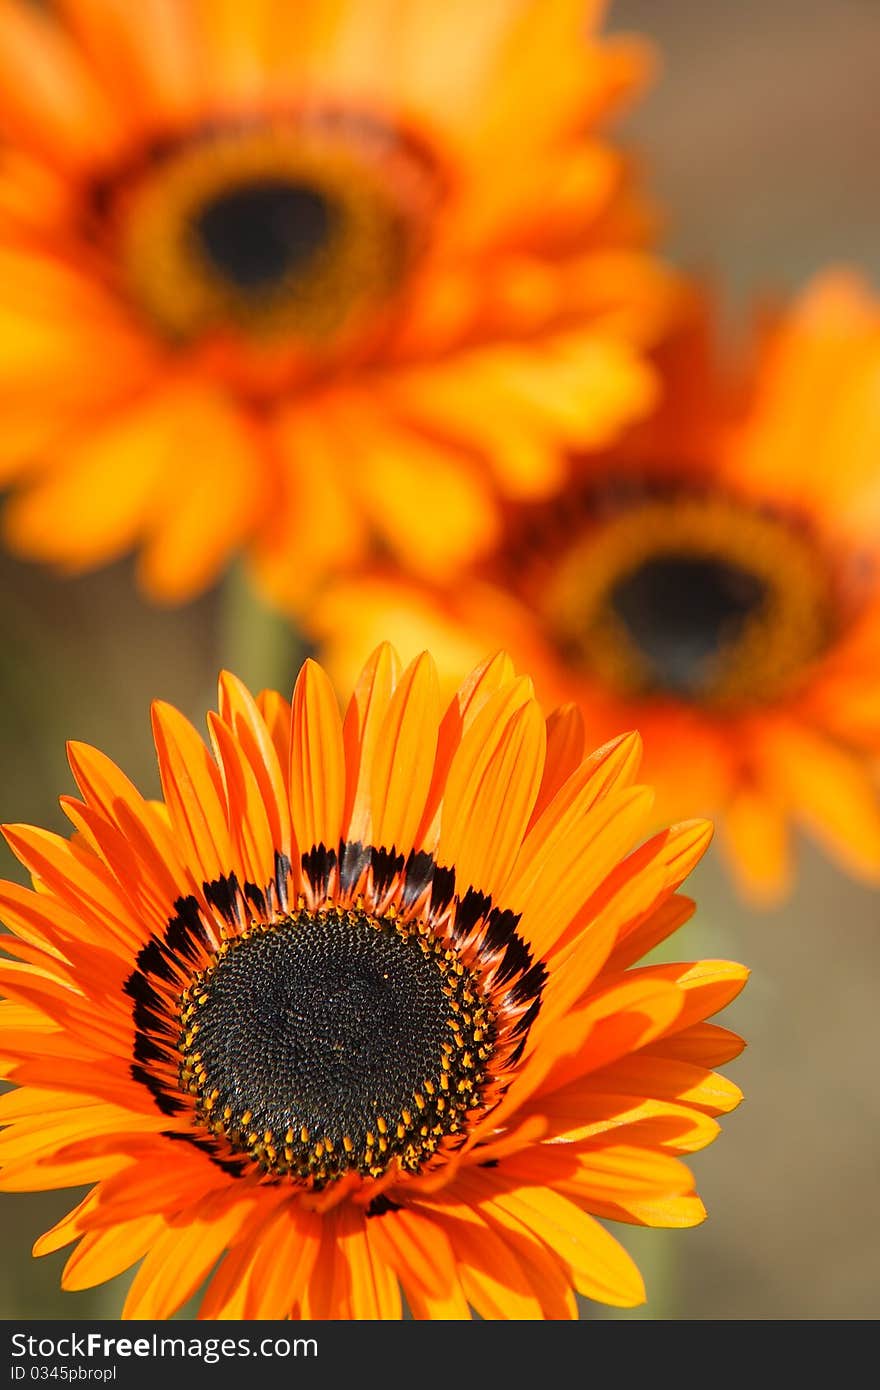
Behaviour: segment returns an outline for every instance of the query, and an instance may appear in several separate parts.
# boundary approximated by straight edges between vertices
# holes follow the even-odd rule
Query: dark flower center
[[[797,513],[775,512],[726,493],[659,486],[585,493],[565,515],[538,516],[519,551],[523,591],[541,614],[565,663],[623,697],[682,700],[728,713],[770,703],[796,688],[832,639],[838,620],[839,594],[834,559]]]
[[[338,213],[324,192],[304,183],[276,178],[260,178],[218,194],[198,211],[192,227],[199,246],[212,265],[235,289],[243,292],[271,290],[281,285],[288,276],[306,270],[331,241]]]
[[[376,1175],[397,1155],[405,1167],[415,1171],[443,1138],[462,1129],[467,1111],[477,1105],[494,1029],[470,972],[422,926],[331,907],[317,912],[300,911],[278,923],[255,928],[225,945],[215,961],[185,992],[181,1014],[181,1085],[197,1098],[198,1115],[214,1133],[223,1133],[237,1151],[249,1153],[265,1170],[325,1181],[350,1168]]]
[[[741,637],[748,620],[759,613],[768,596],[768,585],[757,575],[731,562],[712,557],[668,554],[651,557],[616,581],[609,593],[609,603],[648,668],[650,684],[684,696],[701,694],[716,679],[719,660]]]
[[[156,142],[142,160],[132,160],[92,188],[97,234],[107,236],[127,291],[156,328],[175,342],[191,342],[205,335],[229,348],[242,348],[237,361],[260,384],[263,378],[262,353],[252,356],[252,345],[292,351],[286,365],[295,374],[309,369],[311,352],[323,361],[370,345],[391,316],[411,269],[429,242],[446,182],[432,149],[405,128],[379,120],[361,110],[310,102],[305,110],[242,121],[212,122],[182,138]]]

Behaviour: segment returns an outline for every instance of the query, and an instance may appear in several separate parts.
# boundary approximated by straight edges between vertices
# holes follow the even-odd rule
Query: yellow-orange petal
[[[570,1269],[575,1286],[582,1294],[616,1306],[631,1307],[646,1301],[644,1282],[632,1259],[618,1242],[593,1218],[564,1196],[545,1189],[522,1187],[512,1192],[499,1192],[488,1198],[487,1209],[499,1213],[500,1219],[516,1220],[534,1230]]]
[[[166,1229],[164,1219],[156,1214],[144,1217],[135,1217],[126,1222],[120,1222],[112,1228],[86,1232],[81,1238],[65,1264],[61,1277],[62,1287],[68,1290],[82,1290],[111,1279],[127,1270],[147,1253]]]
[[[580,767],[585,753],[585,731],[582,713],[576,704],[568,703],[553,710],[547,720],[547,746],[543,778],[533,813],[533,821],[538,819],[562,786]]]
[[[250,1194],[236,1201],[224,1195],[220,1200],[209,1198],[190,1214],[185,1225],[165,1224],[164,1229],[153,1241],[137,1272],[126,1297],[121,1316],[125,1319],[163,1319],[172,1315],[199,1286],[226,1245],[234,1240],[251,1214],[256,1202],[256,1194]]]

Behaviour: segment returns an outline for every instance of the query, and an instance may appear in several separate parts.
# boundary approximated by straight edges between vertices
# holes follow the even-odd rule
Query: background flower
[[[493,552],[448,588],[409,587],[392,571],[379,569],[333,583],[313,607],[311,630],[343,682],[381,631],[407,652],[431,631],[453,672],[467,647],[496,639],[528,664],[545,699],[577,702],[595,739],[632,726],[644,734],[661,817],[696,811],[719,819],[725,853],[748,894],[771,899],[791,886],[790,826],[806,827],[848,869],[880,885],[880,470],[880,303],[853,272],[826,272],[752,330],[737,354],[726,350],[712,297],[694,290],[692,307],[655,354],[662,395],[658,409],[604,452],[581,455],[573,482],[548,502],[507,508],[505,528]]]
[[[5,514],[5,537],[18,552],[79,571],[140,545],[139,578],[153,599],[183,600],[210,583],[238,549],[248,548],[264,583],[304,598],[313,579],[380,541],[405,567],[442,574],[488,543],[497,528],[493,490],[520,495],[545,493],[561,474],[560,448],[604,440],[651,403],[652,378],[639,359],[674,297],[671,278],[647,251],[652,222],[628,159],[602,133],[612,114],[635,99],[651,65],[642,41],[597,37],[601,6],[570,0],[482,7],[425,0],[311,0],[288,9],[266,0],[222,5],[185,0],[133,7],[115,0],[72,0],[40,10],[23,0],[3,0],[0,17],[0,480],[18,489]]]

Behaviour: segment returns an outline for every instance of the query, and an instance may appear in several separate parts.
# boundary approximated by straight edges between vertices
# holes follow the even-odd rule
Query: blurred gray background
[[[804,845],[798,889],[783,909],[751,913],[735,900],[711,852],[689,883],[700,904],[697,918],[676,938],[678,956],[727,955],[749,963],[753,979],[723,1019],[750,1041],[745,1055],[727,1069],[747,1093],[744,1105],[727,1119],[722,1140],[692,1161],[710,1217],[698,1230],[666,1232],[614,1227],[647,1273],[648,1308],[618,1315],[584,1307],[584,1315],[694,1319],[874,1319],[880,1314],[880,1009],[880,897],[843,877]],[[623,129],[642,151],[649,182],[667,210],[666,249],[677,262],[723,279],[735,309],[754,291],[794,287],[828,262],[855,262],[880,286],[880,3],[876,0],[619,0],[611,5],[608,28],[640,30],[656,38],[665,58],[657,86]],[[274,667],[234,634],[237,579],[185,609],[162,612],[137,599],[128,563],[69,583],[3,556],[0,564],[0,819],[66,828],[55,798],[72,787],[62,748],[67,737],[96,742],[149,793],[158,787],[147,714],[154,696],[172,700],[201,725],[221,662],[253,684],[290,684],[301,652],[292,633],[277,641]],[[61,1294],[58,1285],[64,1253],[35,1262],[29,1252],[34,1238],[73,1204],[76,1193],[0,1196],[0,1318],[118,1316],[127,1277],[92,1292]],[[0,872],[19,878],[18,867],[3,848]]]

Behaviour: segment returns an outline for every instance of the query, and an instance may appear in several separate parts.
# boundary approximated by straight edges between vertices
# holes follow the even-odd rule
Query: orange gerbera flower
[[[211,582],[232,552],[246,545],[270,587],[304,594],[312,578],[378,542],[420,573],[437,577],[491,542],[497,525],[495,494],[534,495],[551,489],[561,473],[564,446],[595,445],[650,406],[655,386],[640,351],[668,310],[670,279],[645,252],[649,221],[634,194],[629,163],[595,133],[644,80],[648,62],[641,42],[594,37],[602,6],[594,0],[530,0],[476,5],[464,0],[301,0],[288,10],[271,0],[57,0],[48,14],[23,0],[0,2],[0,407],[0,481],[21,487],[6,511],[6,536],[16,551],[72,570],[95,565],[141,544],[141,580],[152,597],[179,600]]]
[[[441,716],[436,668],[425,653],[401,674],[393,651],[380,646],[359,679],[343,721],[323,669],[306,662],[289,704],[273,691],[254,699],[233,675],[221,676],[219,714],[208,716],[214,760],[189,722],[163,703],[153,711],[163,802],[145,801],[112,762],[92,748],[72,744],[69,758],[83,799],[61,798],[77,833],[71,841],[28,826],[6,826],[6,837],[38,888],[0,887],[10,959],[0,964],[2,1055],[14,1089],[0,1098],[0,1188],[12,1191],[95,1183],[85,1199],[35,1246],[38,1254],[78,1241],[62,1276],[68,1289],[96,1284],[142,1260],[125,1304],[125,1317],[169,1317],[212,1273],[201,1317],[398,1318],[402,1289],[417,1318],[575,1318],[574,1292],[620,1306],[641,1302],[644,1285],[630,1258],[595,1217],[687,1227],[705,1215],[680,1157],[709,1143],[740,1092],[710,1069],[740,1052],[740,1039],[705,1020],[738,993],[747,972],[720,961],[630,967],[689,917],[693,903],[675,892],[710,838],[706,822],[683,823],[626,852],[643,827],[651,791],[633,784],[639,739],[632,733],[583,758],[583,726],[571,709],[543,718],[529,683],[502,654],[477,668]]]
[[[658,812],[665,818],[697,813],[718,817],[724,846],[746,890],[768,899],[782,893],[790,874],[789,825],[806,826],[848,869],[876,880],[880,871],[880,807],[875,769],[880,743],[880,319],[877,304],[863,284],[842,272],[821,277],[762,334],[751,361],[734,371],[716,361],[709,307],[704,303],[659,357],[666,392],[663,408],[613,449],[584,458],[579,482],[549,505],[518,507],[495,554],[449,594],[404,588],[381,575],[335,590],[315,617],[331,671],[344,673],[379,620],[403,651],[427,642],[447,672],[462,668],[492,637],[533,673],[541,698],[579,702],[592,739],[635,726],[646,740],[646,777],[658,790]]]

